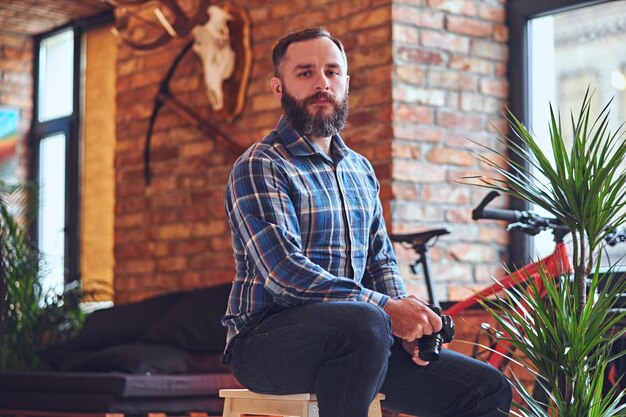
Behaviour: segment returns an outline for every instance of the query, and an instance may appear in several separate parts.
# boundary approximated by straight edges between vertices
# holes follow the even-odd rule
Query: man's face
[[[272,89],[276,97],[280,99],[283,106],[284,113],[288,123],[300,133],[316,137],[327,137],[339,132],[345,125],[348,113],[348,86],[349,78],[344,57],[338,47],[329,38],[321,37],[305,41],[292,43],[287,49],[281,69],[281,78],[272,77]]]

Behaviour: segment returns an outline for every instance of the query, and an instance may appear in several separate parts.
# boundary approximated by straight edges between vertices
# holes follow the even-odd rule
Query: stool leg
[[[224,400],[223,417],[240,417],[231,413],[232,407],[232,399],[230,398],[225,398]]]
[[[305,417],[319,417],[319,409],[318,402],[316,401],[305,401],[303,405],[303,409],[302,416]]]
[[[370,405],[369,409],[368,414],[369,417],[382,417],[382,410],[381,408],[380,401],[377,397]]]

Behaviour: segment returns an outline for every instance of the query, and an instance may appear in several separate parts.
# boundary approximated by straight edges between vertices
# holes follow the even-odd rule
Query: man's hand
[[[441,330],[442,326],[441,318],[436,313],[432,311],[424,301],[420,300],[413,296],[396,300],[390,299],[383,310],[390,316],[392,323],[392,333],[400,338],[410,342],[420,338],[425,335],[429,335],[437,332]]]
[[[425,366],[430,363],[419,358],[419,349],[417,340],[415,341],[409,342],[405,340],[402,340],[402,345],[404,349],[408,352],[412,359],[414,363],[415,363],[419,366]]]

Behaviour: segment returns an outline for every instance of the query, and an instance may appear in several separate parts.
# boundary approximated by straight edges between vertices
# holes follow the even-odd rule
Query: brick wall
[[[441,244],[431,252],[440,299],[457,299],[466,293],[465,288],[485,284],[504,255],[507,238],[498,224],[472,225],[468,212],[484,193],[474,188],[454,183],[460,177],[486,171],[470,155],[465,146],[478,150],[465,136],[489,145],[495,144],[492,123],[501,126],[500,113],[508,96],[505,75],[507,30],[504,26],[504,6],[500,0],[357,0],[348,2],[336,0],[276,0],[271,2],[252,0],[245,3],[251,20],[254,60],[244,113],[231,125],[221,122],[217,126],[244,147],[251,144],[273,129],[280,114],[279,104],[271,95],[268,82],[272,71],[270,55],[274,42],[286,32],[308,26],[323,25],[345,43],[349,59],[351,115],[344,136],[348,144],[371,160],[381,183],[381,196],[389,228],[400,232],[444,225],[450,227],[454,234],[441,239]],[[120,48],[117,67],[117,109],[115,258],[116,300],[122,302],[142,298],[151,294],[230,281],[234,272],[228,227],[223,208],[223,195],[228,173],[237,156],[218,145],[167,108],[162,110],[155,126],[152,148],[152,183],[147,186],[143,179],[143,143],[154,98],[161,80],[186,40],[177,40],[157,50],[141,52]],[[182,61],[172,81],[172,93],[204,117],[212,117],[205,95],[199,60],[190,52]],[[407,279],[410,253],[398,246],[399,261]],[[410,292],[423,294],[422,280],[408,279]]]
[[[33,43],[29,37],[0,32],[0,107],[18,108],[19,112],[18,141],[17,145],[18,165],[16,175],[17,179],[22,180],[26,179],[28,166],[28,150],[27,145],[28,133],[32,118],[32,100],[33,88],[32,77]]]
[[[231,281],[234,273],[229,230],[223,207],[223,196],[228,174],[237,155],[223,149],[167,108],[162,110],[156,123],[152,146],[152,182],[148,187],[143,180],[143,143],[154,98],[160,83],[173,59],[184,45],[185,40],[177,40],[157,50],[138,52],[122,47],[119,51],[117,70],[117,133],[116,162],[115,277],[116,302],[126,302],[158,293]],[[245,109],[233,125],[218,123],[219,128],[246,147],[273,129],[280,115],[279,105],[268,88],[272,71],[271,51],[276,39],[294,29],[321,24],[342,39],[348,49],[351,78],[350,98],[351,116],[345,135],[348,144],[371,159],[383,184],[382,197],[385,202],[385,214],[390,216],[391,188],[391,153],[393,134],[391,123],[392,98],[391,87],[392,59],[391,43],[391,0],[324,1],[284,0],[270,2],[253,0],[245,2],[251,19],[254,60]],[[205,95],[200,64],[195,55],[189,53],[182,61],[172,81],[172,93],[205,117],[210,117],[208,101]]]
[[[392,36],[394,63],[392,83],[394,140],[392,150],[393,231],[405,232],[435,227],[448,227],[453,234],[442,237],[437,246],[430,250],[437,293],[442,300],[459,300],[470,294],[470,289],[491,284],[491,276],[500,274],[498,266],[505,257],[507,235],[501,226],[492,222],[476,223],[471,220],[471,210],[486,193],[483,189],[457,183],[465,176],[489,175],[489,171],[472,156],[469,150],[481,152],[481,148],[467,138],[487,146],[496,146],[493,124],[503,129],[501,113],[504,109],[508,95],[508,86],[505,73],[507,61],[507,29],[505,25],[504,0],[395,0],[392,6]],[[411,277],[408,266],[413,256],[410,250],[396,247],[404,277]],[[423,279],[419,276],[408,279],[409,291],[424,295]]]

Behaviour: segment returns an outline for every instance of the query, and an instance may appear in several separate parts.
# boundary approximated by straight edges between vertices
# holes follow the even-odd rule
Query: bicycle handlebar
[[[570,230],[557,219],[541,216],[531,211],[525,211],[501,209],[487,209],[486,206],[493,200],[500,195],[497,191],[491,191],[472,212],[472,216],[473,220],[485,219],[500,220],[510,222],[506,230],[519,230],[530,235],[535,235],[544,230],[551,229],[555,232],[555,236],[558,240],[568,233]],[[608,245],[613,246],[621,242],[626,242],[626,228],[622,226],[612,231],[606,236],[605,240]]]
[[[508,230],[519,230],[530,235],[535,235],[545,229],[559,230],[566,233],[568,229],[560,223],[557,219],[545,217],[539,215],[531,211],[525,211],[501,209],[487,209],[486,206],[494,199],[500,195],[497,191],[491,191],[472,212],[472,216],[473,220],[486,219],[501,220],[509,222]]]
[[[496,191],[491,191],[472,212],[472,220],[486,219],[501,220],[511,222],[517,222],[522,221],[525,216],[523,212],[516,210],[492,209],[486,209],[485,207],[493,200],[501,194]]]

